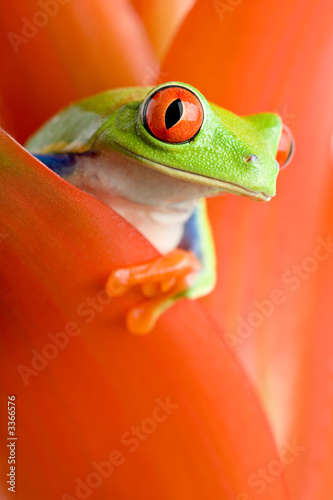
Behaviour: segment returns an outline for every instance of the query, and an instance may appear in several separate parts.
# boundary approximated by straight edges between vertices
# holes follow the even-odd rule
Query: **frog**
[[[62,178],[110,207],[139,231],[156,249],[158,257],[129,266],[112,270],[105,278],[105,289],[109,296],[116,299],[135,287],[141,290],[142,300],[127,312],[125,320],[127,328],[133,334],[142,335],[152,331],[161,315],[180,299],[196,299],[210,293],[216,285],[216,258],[214,240],[207,210],[207,198],[225,194],[233,194],[259,201],[269,201],[276,193],[276,183],[279,172],[290,162],[294,152],[294,141],[290,130],[276,112],[262,112],[240,116],[209,101],[192,85],[177,81],[171,81],[152,87],[127,87],[108,90],[70,104],[50,119],[27,140],[26,148],[38,160]]]

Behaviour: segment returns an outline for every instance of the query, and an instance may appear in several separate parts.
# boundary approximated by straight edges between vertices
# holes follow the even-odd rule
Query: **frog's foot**
[[[126,319],[127,327],[132,333],[139,334],[145,334],[152,330],[158,318],[167,308],[171,306],[179,295],[184,295],[186,290],[194,283],[197,275],[201,268],[200,262],[192,252],[177,249],[164,255],[151,260],[144,264],[115,270],[110,275],[107,281],[105,289],[111,297],[117,297],[123,295],[131,288],[135,286],[140,286],[143,294],[146,298],[143,302],[129,311]]]

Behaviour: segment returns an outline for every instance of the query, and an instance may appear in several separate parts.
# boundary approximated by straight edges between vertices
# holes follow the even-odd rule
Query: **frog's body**
[[[163,254],[167,254],[164,261],[168,262],[168,254],[178,248],[193,252],[204,266],[199,274],[196,265],[184,274],[173,277],[169,266],[165,275],[158,272],[152,279],[151,270],[156,263],[147,268],[146,278],[139,282],[164,283],[161,290],[148,290],[144,284],[146,295],[154,296],[155,305],[146,326],[132,326],[132,330],[146,330],[151,328],[158,315],[179,296],[196,297],[207,293],[214,286],[215,278],[214,272],[215,262],[213,244],[203,198],[221,193],[233,193],[267,201],[275,194],[275,185],[279,167],[275,158],[282,129],[281,119],[274,113],[263,113],[241,118],[206,101],[202,95],[190,86],[175,81],[152,89],[142,88],[116,89],[76,103],[54,117],[28,141],[27,149],[63,178],[109,205],[138,229]],[[114,271],[112,280],[122,281]],[[191,277],[184,286],[185,274]],[[131,285],[123,283],[124,291]],[[177,287],[177,280],[183,284]]]
[[[96,197],[115,210],[138,229],[161,253],[165,253],[177,247],[183,235],[183,225],[190,217],[199,199],[208,195],[210,190],[214,189],[171,177],[148,168],[144,168],[135,160],[118,153],[110,151],[105,153],[93,154],[87,153],[68,156],[62,155],[36,155],[40,160],[72,184]]]

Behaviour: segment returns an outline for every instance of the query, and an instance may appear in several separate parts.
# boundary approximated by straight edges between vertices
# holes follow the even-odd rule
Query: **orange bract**
[[[261,111],[276,111],[291,129],[295,138],[296,152],[291,166],[278,177],[276,198],[267,204],[258,204],[231,196],[209,200],[208,206],[217,247],[218,283],[212,294],[202,300],[220,324],[226,328],[232,347],[236,349],[258,388],[279,445],[288,440],[306,448],[285,471],[292,500],[303,498],[322,500],[333,497],[332,468],[333,445],[332,438],[332,367],[333,351],[332,282],[333,278],[332,235],[332,158],[330,148],[333,126],[333,69],[332,65],[333,39],[332,25],[333,3],[329,0],[318,3],[311,0],[283,0],[278,3],[259,0],[248,2],[207,2],[199,0],[185,21],[166,57],[162,70],[171,79],[187,81],[202,91],[206,98],[238,114],[245,115]],[[323,241],[328,250],[320,249],[325,259],[320,263],[313,255]],[[272,301],[275,293],[280,293],[278,304]],[[192,53],[201,64],[193,64]]]
[[[225,343],[221,334],[198,303],[183,300],[160,319],[158,327],[149,335],[142,337],[129,334],[125,327],[125,315],[142,297],[131,290],[124,297],[109,299],[102,288],[110,272],[123,266],[139,264],[158,255],[151,245],[124,220],[104,204],[59,178],[1,132],[0,189],[1,334],[0,339],[1,370],[0,375],[1,396],[5,401],[9,393],[17,395],[20,474],[17,483],[17,495],[20,500],[52,500],[88,497],[89,490],[99,499],[152,500],[156,498],[194,500],[205,498],[233,500],[238,493],[252,493],[247,478],[263,464],[278,457],[270,431],[255,394],[234,356]],[[283,477],[277,477],[270,488],[270,500],[286,500]],[[4,445],[0,450],[1,470],[7,470],[7,451]],[[7,416],[4,410],[0,415],[0,429],[7,429]],[[103,476],[100,470],[111,470],[111,461],[116,462],[111,473]]]
[[[46,120],[72,101],[115,87],[138,85],[148,85],[152,82],[150,72],[156,67],[157,63],[141,21],[128,1],[122,0],[83,2],[79,0],[16,0],[12,7],[1,9],[0,30],[3,34],[0,40],[0,57],[3,67],[0,83],[0,92],[6,103],[6,111],[11,112],[11,118],[3,115],[2,126],[22,142]],[[43,26],[38,23],[43,17],[47,20]]]

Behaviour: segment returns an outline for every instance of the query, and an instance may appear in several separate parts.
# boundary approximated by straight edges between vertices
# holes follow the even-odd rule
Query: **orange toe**
[[[177,249],[169,253],[151,260],[144,264],[116,270],[111,273],[106,284],[106,290],[110,296],[115,297],[122,295],[129,289],[137,285],[144,285],[144,293],[149,296],[155,293],[155,288],[148,287],[147,284],[160,283],[162,291],[168,291],[174,284],[176,279],[198,272],[202,265],[193,253],[181,249]]]
[[[132,333],[141,334],[151,331],[160,315],[174,302],[172,298],[185,291],[190,286],[194,276],[201,268],[200,262],[193,253],[181,249],[177,249],[165,255],[160,256],[145,263],[138,265],[116,270],[111,273],[107,281],[105,288],[108,294],[112,297],[118,297],[126,293],[130,288],[140,285],[142,293],[146,299],[142,303],[130,310],[127,316],[127,327]]]
[[[186,277],[178,280],[174,286],[166,293],[162,293],[159,295],[149,299],[145,300],[137,306],[133,307],[128,313],[126,319],[126,324],[129,331],[134,334],[141,335],[149,333],[154,327],[158,319],[165,310],[172,305],[176,296],[188,288]]]

